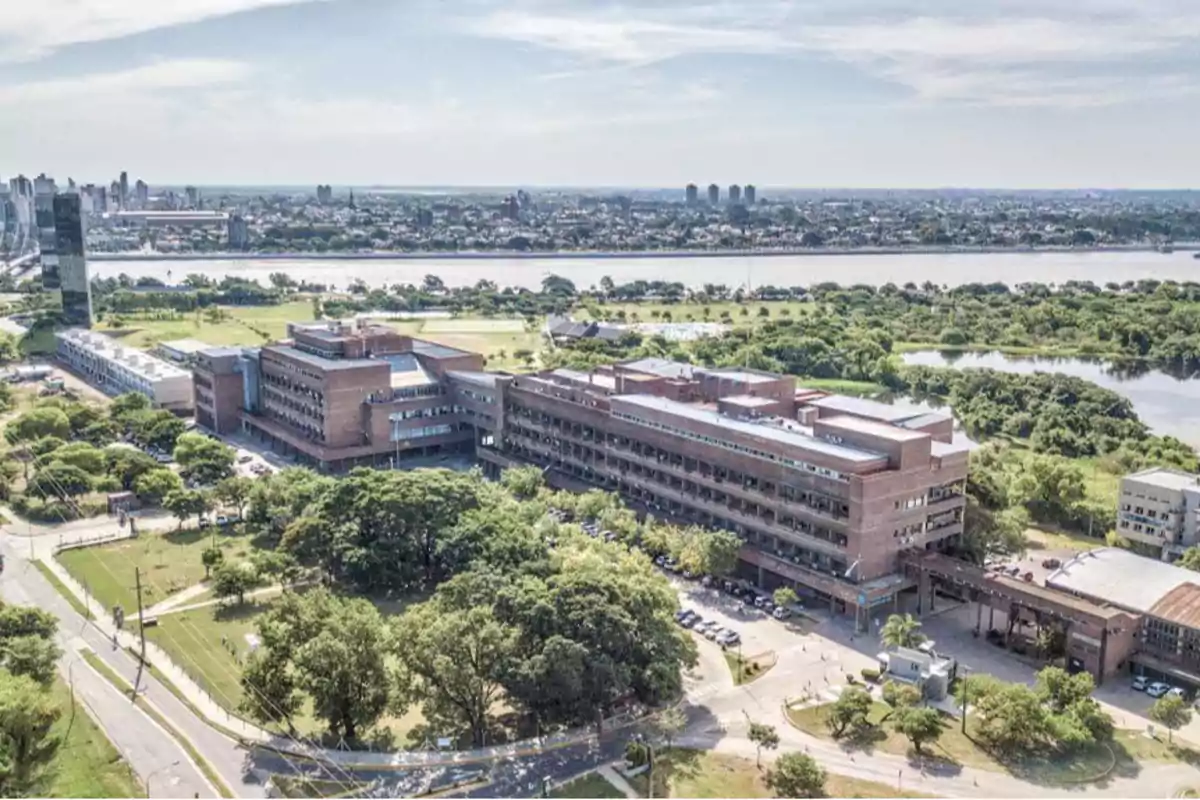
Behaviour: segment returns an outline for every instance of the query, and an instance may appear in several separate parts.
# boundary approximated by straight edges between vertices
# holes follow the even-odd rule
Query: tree
[[[143,501],[151,504],[161,502],[167,495],[183,490],[183,481],[173,470],[157,467],[138,476],[133,482],[133,488],[135,492]]]
[[[895,710],[892,717],[892,726],[899,733],[908,738],[917,754],[922,754],[924,744],[936,740],[941,734],[943,727],[942,719],[938,711],[930,707],[905,705]]]
[[[756,745],[756,766],[761,767],[761,752],[764,748],[770,750],[777,749],[780,739],[778,732],[774,726],[750,721],[749,726],[748,739]]]
[[[224,552],[220,547],[213,545],[203,550],[201,556],[202,563],[205,569],[205,580],[209,578],[212,569],[220,566],[224,561]]]
[[[893,680],[887,680],[882,686],[882,698],[884,703],[891,707],[893,714],[901,708],[915,706],[922,701],[922,693],[919,688],[911,684],[903,683]]]
[[[778,758],[773,768],[769,769],[765,777],[766,786],[779,798],[820,798],[825,796],[826,773],[812,756],[805,753],[787,753]]]
[[[33,497],[65,499],[89,493],[92,488],[92,481],[88,473],[76,467],[57,462],[53,462],[37,471],[27,487],[27,493]]]
[[[859,686],[848,686],[842,692],[837,699],[829,708],[826,723],[835,739],[839,738],[849,730],[860,730],[866,726],[872,702],[870,694]]]
[[[118,479],[125,490],[132,490],[137,479],[147,473],[161,468],[154,458],[144,452],[128,446],[119,445],[106,447],[104,451],[107,473]]]
[[[1040,746],[1053,742],[1050,716],[1036,691],[1024,684],[1003,684],[994,690],[985,692],[975,699],[976,716],[980,719],[977,729],[978,735],[1000,754],[1009,758],[1032,752]]]
[[[901,615],[893,614],[888,617],[880,632],[881,641],[887,646],[894,647],[915,648],[925,641],[926,637],[919,631],[921,623],[910,614]]]
[[[44,688],[29,676],[19,676],[0,669],[0,797],[38,796],[49,767],[60,747],[60,739],[52,733],[52,728],[62,712]]]
[[[475,608],[464,610],[449,610],[435,601],[411,608],[399,621],[393,641],[400,646],[396,654],[419,684],[418,694],[423,697],[423,707],[427,719],[456,727],[463,726],[470,731],[473,744],[482,747],[494,704],[502,693],[502,682],[514,651],[516,631],[496,620],[490,608]]]
[[[180,528],[189,517],[201,515],[207,511],[210,505],[207,495],[199,490],[174,489],[163,498],[163,506],[178,519]]]
[[[781,586],[774,591],[772,598],[775,605],[781,607],[787,607],[795,605],[798,601],[798,597],[795,591],[791,587]]]
[[[209,485],[231,475],[236,451],[221,442],[199,433],[189,432],[178,436],[174,448],[174,458],[179,464],[183,475],[203,485]]]
[[[1166,694],[1156,700],[1149,713],[1150,719],[1162,725],[1168,729],[1169,742],[1173,741],[1173,732],[1187,725],[1192,720],[1192,710],[1184,699],[1174,694]]]
[[[665,747],[669,750],[674,739],[687,727],[687,717],[680,707],[672,706],[658,714],[651,722],[652,727],[664,741]]]
[[[525,467],[511,467],[502,471],[500,481],[502,486],[510,492],[518,499],[532,499],[544,485],[544,479],[542,470],[534,466]]]
[[[151,410],[151,401],[147,396],[137,392],[131,392],[116,396],[109,406],[109,413],[114,418],[119,418],[133,412]]]
[[[260,648],[251,653],[242,668],[241,683],[243,690],[242,710],[259,722],[270,724],[285,723],[290,731],[293,727],[292,720],[303,704],[303,698],[298,689],[296,675],[286,655],[274,650],[266,651]]]
[[[244,561],[242,562],[224,562],[215,568],[213,575],[213,592],[219,598],[237,597],[237,605],[243,605],[245,601],[245,593],[259,584],[259,577],[251,563]]]
[[[72,442],[57,449],[54,453],[53,460],[78,468],[91,476],[100,476],[105,474],[107,465],[104,453],[92,445],[85,442]]]
[[[0,610],[0,665],[13,675],[29,677],[43,685],[50,685],[57,673],[56,668],[58,659],[61,653],[55,639],[58,624],[57,618],[43,610],[27,606],[5,605]]]
[[[65,412],[56,407],[41,407],[25,412],[10,423],[6,429],[6,433],[11,441],[30,441],[49,436],[64,440],[69,439],[71,434],[70,422]]]
[[[1200,546],[1192,546],[1183,552],[1180,558],[1174,562],[1176,566],[1191,570],[1200,572]]]
[[[254,481],[244,476],[235,475],[223,479],[217,484],[214,490],[214,498],[223,504],[235,506],[237,512],[238,519],[243,517],[244,509],[254,487]]]

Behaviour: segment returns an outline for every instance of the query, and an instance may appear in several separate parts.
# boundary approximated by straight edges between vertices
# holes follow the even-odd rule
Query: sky
[[[0,0],[0,175],[48,173],[63,181],[108,182],[122,169],[153,184],[277,184],[662,187],[739,183],[781,187],[1190,188],[1200,184],[1200,0],[419,0]]]

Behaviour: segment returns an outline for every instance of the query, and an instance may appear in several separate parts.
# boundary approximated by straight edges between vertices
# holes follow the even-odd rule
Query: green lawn
[[[242,607],[215,605],[178,613],[166,614],[158,618],[158,624],[146,629],[147,639],[162,648],[175,664],[184,670],[223,707],[236,714],[243,695],[240,679],[240,664],[252,650],[246,635],[256,633],[258,617],[270,608],[270,600],[260,603],[249,601]],[[419,708],[414,707],[401,717],[384,717],[376,727],[389,732],[397,745],[402,746],[410,732],[424,721]],[[305,708],[294,722],[301,735],[316,736],[324,731],[324,723],[313,718],[311,709]]]
[[[655,798],[769,798],[775,796],[764,782],[767,766],[760,770],[753,760],[716,752],[685,749],[673,749],[659,755],[654,773]],[[898,796],[894,786],[827,773],[826,797],[922,797],[917,794],[902,791]],[[644,798],[647,794],[648,776],[644,773],[629,780]]]
[[[624,794],[605,778],[597,772],[591,772],[552,790],[549,796],[553,798],[577,798],[585,800],[589,798],[624,798]]]
[[[947,717],[939,741],[926,747],[926,758],[931,761],[1011,773],[1029,781],[1045,785],[1070,785],[1088,782],[1106,774],[1112,764],[1118,772],[1134,771],[1139,760],[1192,760],[1197,754],[1186,748],[1170,747],[1164,742],[1148,739],[1137,731],[1117,731],[1111,743],[1097,745],[1067,756],[1048,753],[1045,757],[1014,762],[1000,759],[979,745],[971,734],[974,722],[968,717],[968,732],[964,735],[958,721]],[[843,743],[864,750],[911,756],[911,746],[906,738],[891,731],[884,721],[890,708],[883,703],[874,703],[868,719],[876,727],[856,741],[842,739]],[[798,728],[821,739],[834,740],[825,722],[826,715],[832,704],[788,710],[789,720]]]
[[[149,348],[160,342],[188,338],[197,339],[213,345],[253,345],[284,338],[287,323],[313,319],[312,302],[305,300],[270,306],[225,306],[219,307],[226,317],[219,322],[210,322],[205,310],[185,313],[176,313],[155,311],[138,314],[107,316],[96,325],[96,329],[110,334],[132,347]],[[118,316],[120,320],[120,327],[115,327]]]
[[[802,377],[796,379],[798,387],[821,390],[839,394],[869,398],[874,397],[886,391],[886,387],[867,381],[859,381],[844,379],[825,379]]]
[[[185,529],[166,533],[144,532],[136,539],[129,539],[109,544],[64,551],[56,557],[73,577],[86,586],[90,594],[103,604],[106,614],[117,604],[123,605],[128,619],[135,618],[137,606],[135,568],[140,568],[143,591],[143,605],[148,608],[201,581],[205,576],[200,554],[214,539],[224,551],[227,560],[235,560],[247,556],[251,550],[249,535]]]
[[[395,321],[388,324],[405,334],[443,344],[447,346],[483,354],[487,359],[487,367],[492,370],[526,368],[526,362],[516,358],[513,354],[521,349],[536,353],[543,347],[543,341],[539,326],[530,331],[522,319],[464,318]]]
[[[740,655],[737,651],[727,650],[724,653],[725,660],[736,685],[751,683],[764,675],[775,665],[777,658],[775,654],[770,651],[753,655]]]
[[[77,703],[73,716],[70,705],[71,699],[68,687],[60,680],[53,685],[52,692],[63,708],[62,716],[54,726],[54,734],[64,738],[52,767],[52,777],[45,788],[46,796],[58,798],[96,798],[139,797],[144,795],[144,788],[115,748],[83,708]]]
[[[52,572],[46,564],[41,561],[32,561],[33,565],[42,575],[71,606],[78,613],[86,619],[95,619],[95,613],[86,607],[67,587],[56,574]]]

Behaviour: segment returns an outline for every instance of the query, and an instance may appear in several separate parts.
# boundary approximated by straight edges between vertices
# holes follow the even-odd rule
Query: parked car
[[[226,526],[232,523],[231,519],[225,515],[218,515],[216,518],[216,524],[222,527]]]
[[[1061,560],[1057,558],[1047,558],[1042,561],[1042,567],[1048,569],[1058,569],[1061,565]]]
[[[704,633],[705,638],[715,641],[719,635],[725,633],[725,629],[717,625],[714,625],[706,630]]]
[[[716,641],[723,646],[736,646],[740,641],[740,635],[734,631],[728,630],[718,637]]]
[[[693,614],[685,619],[682,624],[686,628],[693,629],[698,625],[703,623],[702,617],[697,614]]]
[[[1159,682],[1152,682],[1146,689],[1146,694],[1153,698],[1157,698],[1161,697],[1169,692],[1171,688],[1169,685]]]
[[[676,621],[680,622],[692,613],[688,610],[684,609],[676,612],[675,617]]]
[[[785,620],[791,616],[791,612],[787,609],[783,607],[776,607],[772,613],[773,617],[778,620]]]
[[[1186,694],[1184,690],[1178,687],[1172,687],[1167,693],[1168,696],[1175,697],[1181,700],[1186,700]]]
[[[1131,686],[1134,691],[1146,691],[1149,684],[1149,681],[1147,677],[1143,675],[1138,675],[1133,677]]]

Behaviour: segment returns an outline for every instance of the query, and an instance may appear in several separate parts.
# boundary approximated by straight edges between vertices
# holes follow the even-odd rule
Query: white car
[[[1168,697],[1169,696],[1175,697],[1181,700],[1186,700],[1186,696],[1184,690],[1178,687],[1172,687],[1167,693]]]
[[[1146,687],[1146,694],[1153,698],[1158,698],[1168,693],[1172,689],[1169,685],[1159,682],[1155,682]]]

